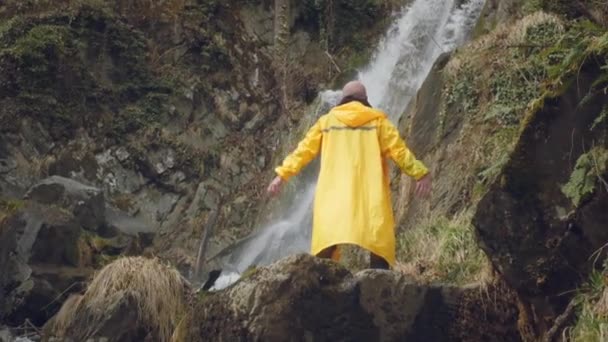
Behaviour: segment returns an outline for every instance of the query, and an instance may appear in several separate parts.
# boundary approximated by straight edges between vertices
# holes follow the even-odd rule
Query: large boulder
[[[530,326],[536,328],[532,335],[541,335],[549,329],[555,317],[561,313],[574,295],[574,291],[588,276],[594,266],[601,266],[606,254],[605,246],[608,241],[608,188],[605,183],[608,178],[608,142],[606,138],[607,127],[608,100],[603,93],[591,91],[590,87],[598,73],[595,68],[583,67],[571,84],[558,96],[546,100],[539,110],[530,117],[508,162],[495,182],[479,204],[474,220],[478,239],[481,246],[508,284],[517,291],[527,312],[525,316]]]
[[[251,270],[237,283],[228,289],[215,293],[202,292],[195,306],[191,320],[180,335],[187,341],[207,340],[230,341],[244,340],[261,341],[447,341],[479,341],[486,340],[519,341],[516,323],[517,312],[512,295],[501,287],[489,286],[483,292],[480,287],[461,288],[423,285],[414,283],[404,275],[390,271],[366,270],[354,275],[339,264],[307,255],[296,255],[284,259],[267,267]],[[491,294],[501,291],[495,303],[483,298],[483,293]]]

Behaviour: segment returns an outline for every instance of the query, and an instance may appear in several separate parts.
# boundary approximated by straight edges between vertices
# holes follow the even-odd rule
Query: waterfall
[[[469,0],[459,5],[459,0],[416,0],[408,7],[403,9],[402,14],[390,28],[380,43],[369,65],[360,71],[358,77],[366,86],[370,103],[386,112],[393,121],[397,121],[427,76],[435,61],[442,53],[450,51],[465,42],[477,20],[485,2],[484,0]],[[221,266],[222,272],[211,289],[221,289],[236,281],[241,273],[253,265],[266,265],[291,254],[309,252],[317,163],[312,163],[299,178],[304,179],[298,182],[298,188],[290,206],[278,219],[265,226],[258,229],[248,237],[227,248],[211,259],[216,264]],[[316,108],[309,114],[315,119],[336,103],[340,96],[340,91],[327,90],[320,94]]]

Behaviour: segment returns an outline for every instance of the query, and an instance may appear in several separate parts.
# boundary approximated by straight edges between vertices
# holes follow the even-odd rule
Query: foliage
[[[561,191],[571,200],[574,206],[578,206],[584,199],[594,192],[596,184],[602,177],[608,166],[608,149],[602,148],[597,146],[588,152],[580,156],[576,163],[574,170],[571,175],[569,181],[561,187]]]
[[[463,121],[491,132],[481,154],[481,164],[478,170],[478,182],[475,192],[482,193],[485,186],[493,181],[508,158],[508,152],[513,145],[517,134],[544,104],[546,99],[558,96],[573,81],[584,66],[594,64],[599,71],[586,100],[608,91],[608,34],[606,30],[587,20],[565,22],[557,16],[538,11],[514,23],[502,25],[489,34],[481,37],[456,53],[446,67],[444,91],[446,101],[441,113],[441,131],[447,121]],[[544,1],[532,1],[526,3],[530,10],[542,8]],[[601,123],[601,115],[594,127]],[[458,114],[460,119],[450,118]]]
[[[422,280],[461,285],[482,280],[486,277],[489,266],[489,262],[483,252],[477,245],[470,219],[470,215],[462,214],[454,218],[450,219],[443,217],[434,218],[421,225],[401,233],[398,237],[397,259],[399,260],[399,269],[410,274],[418,275]]]

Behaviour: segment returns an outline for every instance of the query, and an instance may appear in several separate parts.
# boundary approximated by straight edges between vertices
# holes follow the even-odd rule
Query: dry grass
[[[58,336],[65,336],[68,331],[68,328],[74,318],[77,317],[76,314],[82,300],[83,295],[72,295],[64,302],[60,310],[53,318],[52,322],[54,333]]]
[[[425,282],[438,282],[462,285],[474,283],[485,283],[492,279],[490,263],[485,255],[478,246],[473,234],[473,228],[471,224],[471,211],[460,214],[450,220],[446,218],[434,218],[416,227],[406,231],[399,235],[398,262],[395,269]]]
[[[527,16],[512,24],[503,24],[491,32],[470,43],[450,60],[445,69],[448,76],[454,77],[460,72],[465,64],[475,65],[480,71],[485,69],[492,70],[497,67],[504,68],[510,63],[515,61],[511,58],[505,58],[504,54],[497,53],[497,49],[501,50],[524,46],[529,43],[526,40],[526,36],[529,29],[544,24],[555,24],[556,29],[563,32],[564,28],[562,20],[558,17],[541,11]]]
[[[95,277],[83,296],[70,298],[62,308],[59,314],[55,317],[52,330],[54,335],[64,337],[66,333],[71,337],[78,337],[84,340],[94,335],[106,319],[107,309],[117,302],[117,296],[130,296],[136,304],[135,310],[138,318],[137,325],[150,332],[153,337],[160,341],[169,341],[175,329],[187,310],[186,298],[188,293],[188,284],[177,271],[161,263],[156,259],[149,259],[141,257],[130,257],[117,260],[103,268]]]
[[[567,328],[564,333],[563,341],[579,341],[583,342],[592,341],[608,341],[608,276],[605,269],[601,272],[597,271],[592,273],[587,283],[582,286],[576,298],[578,311],[577,314],[577,319],[574,326]]]

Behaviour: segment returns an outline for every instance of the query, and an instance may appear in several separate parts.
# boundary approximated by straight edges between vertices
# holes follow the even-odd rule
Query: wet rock
[[[88,230],[96,231],[103,227],[105,220],[104,194],[100,189],[88,186],[65,177],[57,176],[52,176],[42,181],[35,185],[26,193],[25,198],[39,203],[57,205],[73,213],[83,227]]]

